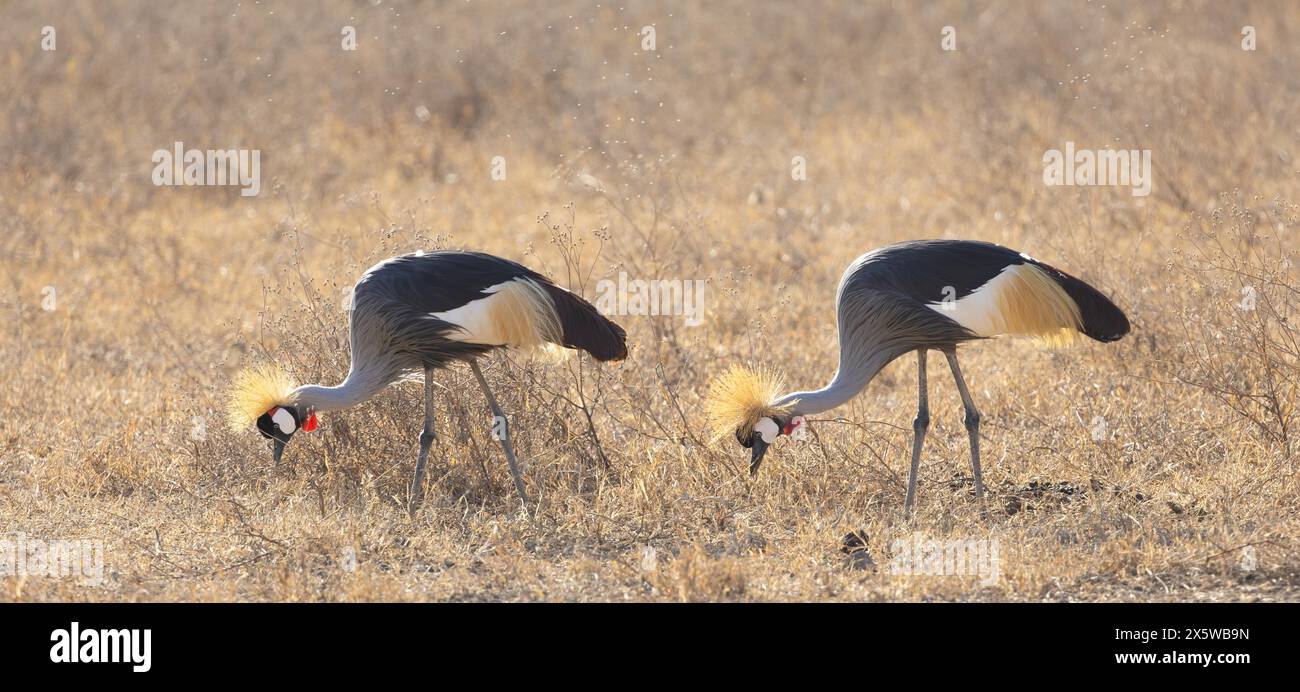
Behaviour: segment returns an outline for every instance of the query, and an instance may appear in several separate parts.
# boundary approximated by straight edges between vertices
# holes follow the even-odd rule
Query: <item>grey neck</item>
[[[777,401],[777,406],[790,406],[793,415],[806,415],[819,413],[839,407],[857,395],[870,381],[871,377],[853,373],[847,375],[840,369],[829,384],[819,390],[793,392],[783,396]]]
[[[365,377],[352,370],[342,384],[332,387],[317,385],[305,385],[295,390],[293,395],[297,405],[305,410],[326,411],[348,408],[369,399],[390,383],[382,378]]]
[[[781,396],[776,404],[790,407],[793,415],[806,415],[819,413],[839,407],[860,393],[873,378],[891,361],[900,354],[892,350],[882,350],[862,358],[846,358],[842,352],[840,366],[829,384],[819,390],[795,392]]]

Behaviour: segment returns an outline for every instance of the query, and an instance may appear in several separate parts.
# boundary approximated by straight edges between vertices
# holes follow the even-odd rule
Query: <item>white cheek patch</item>
[[[293,433],[297,427],[295,419],[289,411],[283,408],[277,408],[275,413],[272,416],[272,421],[278,425],[281,432],[288,434]]]
[[[766,443],[770,444],[776,440],[780,433],[780,429],[774,420],[768,417],[763,417],[754,425],[754,430],[759,433],[762,440]]]

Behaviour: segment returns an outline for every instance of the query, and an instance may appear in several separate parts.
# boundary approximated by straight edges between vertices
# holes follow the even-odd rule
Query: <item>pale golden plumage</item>
[[[754,426],[762,417],[789,414],[788,406],[779,406],[775,404],[782,392],[784,385],[779,374],[769,370],[751,370],[739,365],[734,365],[712,382],[706,404],[706,417],[714,443],[738,431],[741,437],[748,438],[753,431]]]
[[[1012,277],[997,295],[997,317],[1005,333],[1016,335],[1028,335],[1048,345],[1059,346],[1070,343],[1081,337],[1082,320],[1079,307],[1058,282],[1034,265],[1025,264],[1019,266],[1017,271],[1008,275]]]
[[[563,329],[554,303],[545,290],[534,280],[524,277],[520,277],[491,288],[489,295],[449,311],[434,313],[435,317],[457,325],[461,328],[448,334],[448,338],[471,343],[507,346],[517,350],[544,348],[563,341]]]
[[[1083,319],[1078,305],[1058,282],[1037,266],[1026,263],[1006,267],[993,278],[964,298],[950,304],[939,302],[928,304],[932,309],[982,337],[1013,336],[1027,336],[1051,346],[1065,345],[1082,336]]]
[[[490,319],[506,345],[521,349],[553,346],[563,340],[563,330],[554,303],[542,288],[532,279],[517,279],[495,294]]]
[[[227,413],[230,426],[237,429],[251,425],[263,414],[275,406],[292,405],[295,386],[288,374],[274,365],[262,364],[245,369],[236,375],[229,396]]]

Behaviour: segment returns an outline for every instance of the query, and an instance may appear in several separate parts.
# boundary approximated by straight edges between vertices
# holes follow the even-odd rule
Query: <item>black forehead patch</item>
[[[270,413],[269,411],[264,414],[257,417],[257,432],[260,432],[265,437],[272,437],[272,431],[276,429],[270,420]]]
[[[268,412],[261,415],[256,422],[256,426],[259,432],[265,437],[272,438],[274,429],[270,413]]]

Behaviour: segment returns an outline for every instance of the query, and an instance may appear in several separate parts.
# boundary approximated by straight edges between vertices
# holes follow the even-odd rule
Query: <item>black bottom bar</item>
[[[1074,676],[1078,672],[1111,676],[1217,674],[1240,676],[1279,670],[1295,656],[1293,629],[1300,607],[1290,604],[986,605],[528,605],[400,604],[309,605],[171,604],[21,604],[0,607],[0,646],[6,672],[24,671],[57,677],[73,675],[181,678],[202,670],[206,682],[243,679],[254,669],[302,678],[335,676],[341,667],[373,669],[435,662],[461,670],[489,665],[494,676],[599,664],[632,666],[654,676],[686,665],[754,669],[803,667],[810,672],[852,669],[943,673],[974,665],[978,670]],[[74,642],[78,659],[115,656],[120,662],[71,662]]]

